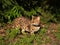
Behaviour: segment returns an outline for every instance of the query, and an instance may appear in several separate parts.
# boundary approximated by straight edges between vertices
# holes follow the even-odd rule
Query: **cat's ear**
[[[32,16],[32,19],[36,17],[34,16]]]
[[[35,16],[32,16],[32,22],[35,18]]]
[[[37,16],[37,20],[40,20],[40,16]]]
[[[32,19],[35,19],[40,20],[40,16],[32,16]]]

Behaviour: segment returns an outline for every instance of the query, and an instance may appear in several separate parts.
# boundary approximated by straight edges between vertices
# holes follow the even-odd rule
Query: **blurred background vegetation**
[[[21,16],[22,15],[30,17],[30,16],[35,15],[41,15],[41,18],[42,22],[47,23],[47,22],[51,22],[58,23],[60,22],[60,1],[58,0],[0,0],[0,21],[1,23],[5,23],[10,22],[17,17]],[[44,21],[45,21],[46,22],[44,22]]]
[[[41,19],[42,24],[43,23],[47,23],[47,25],[43,28],[40,29],[40,31],[38,31],[38,33],[34,35],[32,35],[30,36],[29,34],[25,35],[18,35],[22,32],[19,31],[21,30],[17,28],[15,29],[11,29],[3,30],[6,32],[4,33],[5,32],[1,33],[6,35],[5,36],[1,35],[3,36],[0,35],[0,45],[40,45],[42,42],[42,44],[50,42],[52,42],[52,45],[57,45],[54,39],[54,41],[51,40],[48,34],[45,33],[49,31],[48,28],[49,28],[48,24],[49,25],[48,23],[53,22],[53,24],[56,23],[60,23],[60,0],[0,0],[0,23],[3,25],[7,23],[8,22],[12,22],[13,20],[14,19],[18,17],[24,15],[22,16],[26,16],[30,18],[32,15],[40,15]],[[58,24],[57,32],[58,30],[58,32],[51,33],[54,34],[58,39],[59,40],[60,40],[60,24]],[[46,39],[45,41],[44,43],[44,39]],[[53,26],[54,25],[50,26],[53,27]],[[57,42],[59,42],[60,44],[60,41]],[[4,25],[3,27],[5,27]]]

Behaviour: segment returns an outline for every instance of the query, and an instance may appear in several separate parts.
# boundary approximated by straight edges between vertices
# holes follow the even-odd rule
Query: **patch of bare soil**
[[[6,36],[6,33],[4,32],[6,32],[3,27],[0,27],[0,36],[4,36],[2,37]]]
[[[57,24],[51,23],[48,29],[47,33],[51,40],[50,44],[52,45],[56,45],[54,44],[59,45],[60,45],[60,40],[56,38],[56,37],[53,33],[57,32]]]
[[[58,39],[57,38],[53,33],[57,32],[58,30],[57,31],[58,24],[51,23],[50,25],[44,25],[49,27],[47,28],[46,37],[47,35],[50,39],[50,41],[46,43],[46,40],[48,40],[44,37],[42,41],[42,44],[40,45],[60,45],[60,40]]]

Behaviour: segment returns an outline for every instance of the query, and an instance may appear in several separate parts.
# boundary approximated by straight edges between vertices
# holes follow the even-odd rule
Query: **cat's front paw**
[[[22,31],[22,34],[26,34],[24,28]]]

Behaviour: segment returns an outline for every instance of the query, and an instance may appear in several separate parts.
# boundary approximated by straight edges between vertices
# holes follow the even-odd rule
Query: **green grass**
[[[49,36],[47,34],[46,36],[47,29],[45,28],[40,29],[37,33],[34,34],[36,35],[30,35],[29,33],[25,34],[19,34],[22,32],[18,29],[20,28],[15,28],[17,29],[13,29],[9,30],[10,29],[6,30],[6,36],[4,37],[0,36],[0,45],[37,45],[46,44],[50,42],[51,42],[51,40]],[[59,31],[53,34],[58,38],[56,39],[60,39],[60,35]],[[58,45],[54,42],[52,44]],[[8,41],[7,43],[5,42]]]
[[[37,43],[38,45],[42,43],[41,41],[42,41],[43,36],[46,31],[43,29],[42,28],[41,32],[36,33],[38,34],[32,35],[28,34],[24,35],[22,35],[22,37],[17,38],[17,41],[11,42],[11,40],[12,40],[17,37],[17,36],[20,32],[20,30],[18,29],[13,29],[9,30],[6,30],[6,37],[0,37],[1,43],[2,41],[1,45],[5,45],[5,41],[4,43],[5,40],[9,41],[10,41],[10,43],[6,45],[33,45],[36,41],[36,45]],[[40,33],[41,33],[41,34],[40,35]],[[9,40],[7,40],[7,39],[8,39]]]

